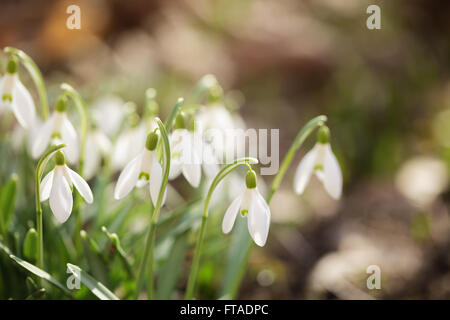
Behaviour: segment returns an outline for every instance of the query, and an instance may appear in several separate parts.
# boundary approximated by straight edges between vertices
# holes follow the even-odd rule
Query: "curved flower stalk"
[[[143,150],[134,158],[128,163],[120,175],[114,191],[114,197],[118,200],[123,198],[130,193],[135,186],[140,188],[148,184],[150,188],[150,193],[152,204],[156,205],[163,177],[162,168],[157,158],[156,149],[158,142],[158,136],[156,132],[151,132],[148,136]],[[164,192],[163,204],[164,204],[167,191],[166,189]]]
[[[72,211],[73,205],[72,191],[74,186],[83,198],[89,204],[93,202],[93,194],[87,182],[77,173],[69,168],[66,164],[64,154],[58,150],[55,156],[56,164],[53,170],[52,170],[45,176],[41,182],[40,190],[42,191],[40,201],[42,202],[48,200],[53,214],[58,222],[63,223],[68,219]]]
[[[39,69],[35,62],[26,54],[22,51],[18,49],[10,47],[5,47],[4,52],[11,54],[19,59],[21,63],[22,63],[29,73],[37,89],[39,95],[43,119],[47,121],[48,115],[49,116],[47,96],[45,86],[43,79],[42,74]]]
[[[153,298],[153,254],[156,236],[156,227],[163,202],[164,197],[168,182],[171,161],[170,146],[165,125],[161,121],[157,116],[155,120],[158,126],[162,139],[164,150],[164,171],[157,200],[155,204],[147,235],[143,258],[140,265],[136,285],[135,298],[137,299],[143,284],[145,271],[148,262],[149,266],[148,296],[149,300]],[[178,108],[179,104],[176,104],[174,108]]]
[[[42,269],[44,267],[43,250],[43,228],[42,217],[41,194],[41,184],[40,182],[46,166],[51,157],[57,152],[66,146],[62,144],[60,145],[54,146],[47,151],[40,159],[37,165],[35,172],[35,182],[36,204],[36,217],[37,221],[36,223],[37,227],[38,239],[38,254],[37,261],[38,267]]]
[[[314,173],[323,184],[330,196],[337,200],[341,197],[342,191],[342,185],[343,181],[342,174],[339,164],[333,152],[329,143],[330,133],[328,127],[324,125],[319,129],[318,134],[317,142],[313,149],[309,151],[298,165],[294,179],[294,189],[297,194],[302,194],[308,183],[313,173]]]
[[[247,157],[249,158],[240,158],[225,166],[221,169],[212,182],[205,199],[200,230],[197,238],[194,256],[190,271],[185,298],[189,300],[193,298],[196,280],[199,266],[200,258],[208,216],[209,205],[211,200],[212,195],[214,191],[218,185],[226,176],[232,172],[237,168],[241,166],[247,166],[252,171],[250,164],[258,164],[258,159]],[[255,181],[255,187],[256,185],[256,179]]]
[[[311,120],[300,130],[282,162],[279,170],[273,181],[266,199],[268,205],[269,204],[273,196],[278,189],[296,153],[306,139],[315,129],[323,126],[327,119],[325,115],[320,115]],[[252,247],[252,238],[249,237],[245,249],[244,247],[245,252],[238,261],[233,261],[233,263],[239,265],[238,269],[239,271],[234,277],[233,281],[226,284],[222,295],[230,299],[234,299],[236,295],[245,273],[246,268]]]
[[[7,66],[5,75],[0,78],[0,98],[1,96],[0,107],[3,109],[10,109],[14,114],[17,120],[22,127],[27,128],[33,127],[36,115],[35,106],[32,98],[30,94],[19,79],[18,74],[18,65],[17,58],[13,56],[9,60]]]
[[[61,95],[57,100],[55,110],[47,121],[41,126],[39,131],[34,140],[32,148],[32,156],[37,159],[45,150],[50,145],[55,145],[63,143],[67,145],[65,152],[70,163],[74,164],[78,161],[80,154],[79,155],[78,138],[75,128],[69,120],[67,114],[67,98],[65,95]]]

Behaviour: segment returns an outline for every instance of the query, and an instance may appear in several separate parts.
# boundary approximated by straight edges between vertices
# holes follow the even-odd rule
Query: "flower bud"
[[[257,179],[255,171],[254,171],[250,169],[247,173],[246,176],[246,185],[248,189],[252,189],[256,188],[257,183]]]
[[[10,74],[15,74],[17,71],[18,66],[18,62],[16,57],[12,56],[8,61],[6,69],[6,72]]]
[[[146,148],[151,151],[155,150],[156,147],[158,142],[158,135],[154,132],[150,132],[152,133],[148,134],[146,142]]]
[[[66,112],[67,108],[67,97],[65,95],[61,95],[58,99],[55,107],[56,111],[61,113]]]
[[[57,166],[58,165],[60,166],[65,164],[66,163],[64,154],[60,151],[58,151],[55,156],[55,161]]]
[[[330,135],[330,131],[328,127],[324,125],[319,128],[317,137],[317,141],[322,144],[325,144],[329,143]]]

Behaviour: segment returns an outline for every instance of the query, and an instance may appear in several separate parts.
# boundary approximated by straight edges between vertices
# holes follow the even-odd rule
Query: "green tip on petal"
[[[185,117],[184,112],[179,112],[176,117],[175,122],[174,128],[177,129],[184,129],[186,128]]]
[[[325,125],[322,125],[318,131],[317,140],[317,141],[322,144],[326,144],[329,143],[330,136],[330,132],[329,128]]]
[[[156,147],[158,142],[158,135],[154,132],[150,132],[152,133],[148,134],[146,142],[146,148],[151,151],[155,150]]]
[[[56,165],[64,165],[66,161],[65,162],[65,158],[64,154],[60,151],[58,151],[55,156]]]
[[[257,179],[256,174],[253,170],[249,170],[246,175],[246,185],[248,189],[252,189],[256,188],[257,183]]]
[[[17,71],[18,65],[18,61],[16,57],[14,56],[12,56],[8,61],[7,65],[6,70],[9,74],[15,74]]]
[[[9,101],[11,104],[12,100],[12,96],[9,94],[3,94],[2,96],[2,100],[5,101]]]
[[[58,99],[56,103],[55,109],[59,112],[62,113],[62,112],[66,112],[67,108],[67,97],[65,95],[61,95]]]

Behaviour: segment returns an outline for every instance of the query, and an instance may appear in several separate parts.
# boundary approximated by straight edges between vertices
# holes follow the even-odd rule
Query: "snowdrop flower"
[[[265,245],[268,235],[271,215],[269,206],[257,188],[256,173],[252,170],[248,170],[246,177],[246,189],[243,194],[237,197],[228,208],[224,216],[222,227],[222,231],[226,234],[230,232],[234,224],[238,212],[240,212],[243,217],[247,215],[248,223],[248,229],[251,236],[256,244],[261,247]]]
[[[88,155],[85,160],[84,175],[87,180],[91,179],[96,173],[100,166],[102,157],[106,157],[109,153],[112,147],[111,143],[107,135],[106,135],[101,131],[97,128],[95,128],[88,133],[86,141],[86,154]]]
[[[177,116],[175,122],[174,130],[169,137],[170,146],[172,151],[171,154],[172,157],[169,175],[169,179],[174,179],[182,174],[191,185],[195,188],[199,186],[201,178],[201,167],[202,161],[201,144],[198,136],[191,130],[186,130],[184,114],[181,111]]]
[[[21,126],[25,128],[29,128],[33,126],[36,114],[34,102],[30,94],[18,78],[17,70],[18,64],[16,58],[12,57],[8,62],[5,75],[0,78],[0,95],[1,99],[0,104],[0,109],[11,109]]]
[[[206,141],[210,142],[210,144],[215,154],[218,158],[223,159],[232,154],[234,159],[245,155],[245,122],[237,115],[233,116],[223,104],[216,103],[202,109],[197,116],[197,121],[199,129],[203,134]]]
[[[102,97],[95,101],[92,108],[92,115],[94,120],[98,125],[101,131],[107,134],[110,138],[114,137],[120,128],[127,114],[133,111],[131,107],[118,97],[110,95]]]
[[[154,131],[148,135],[144,150],[143,150],[133,159],[128,163],[120,175],[114,191],[114,197],[118,200],[123,198],[128,194],[129,194],[134,187],[143,187],[149,183],[151,200],[154,205],[156,204],[161,186],[163,175],[161,166],[157,158],[156,151],[158,140],[158,136]],[[166,188],[162,203],[164,204],[167,191]]]
[[[48,120],[42,125],[33,143],[32,152],[32,156],[37,159],[46,149],[50,145],[59,144],[63,143],[67,145],[64,152],[68,160],[72,165],[78,161],[79,155],[78,140],[76,131],[67,116],[67,98],[63,95],[57,101],[55,110]]]
[[[138,119],[133,119],[133,125],[129,128],[122,131],[117,140],[114,147],[113,151],[112,160],[112,164],[114,169],[119,170],[123,169],[127,163],[137,155],[138,155],[141,150],[141,146],[146,142],[147,132],[152,130],[156,127],[152,124],[149,129],[144,122],[138,123]],[[137,118],[137,115],[134,116]]]
[[[314,173],[323,184],[329,195],[335,199],[341,198],[343,180],[341,170],[338,162],[330,147],[329,140],[330,133],[328,127],[322,126],[318,132],[318,140],[315,146],[305,156],[298,165],[294,179],[294,189],[297,194],[302,194],[312,175]]]
[[[72,190],[74,186],[83,198],[89,204],[93,202],[93,194],[87,182],[79,175],[65,164],[65,157],[62,152],[58,151],[55,156],[56,163],[55,168],[46,175],[41,182],[40,186],[41,194],[41,202],[49,200],[50,207],[57,221],[61,223],[65,222],[69,217],[71,213],[73,205]]]

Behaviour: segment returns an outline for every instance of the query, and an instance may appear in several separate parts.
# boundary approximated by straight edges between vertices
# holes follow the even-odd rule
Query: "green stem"
[[[164,194],[167,187],[170,168],[170,147],[167,132],[165,126],[157,116],[155,120],[157,123],[163,140],[164,150],[164,173],[157,201],[154,208],[151,221],[147,235],[143,258],[140,265],[135,290],[135,299],[138,298],[143,284],[146,267],[148,262],[150,263],[149,278],[149,286],[148,290],[149,294],[148,300],[153,298],[153,280],[154,276],[153,271],[153,254],[156,236],[155,233]]]
[[[27,54],[20,50],[12,47],[5,47],[3,51],[12,54],[19,58],[22,63],[29,73],[38,91],[41,107],[43,120],[47,120],[49,113],[48,103],[46,91],[44,82],[42,74],[40,70],[34,61]]]
[[[202,220],[200,230],[196,243],[194,256],[190,271],[185,297],[186,300],[190,300],[193,298],[199,265],[202,248],[204,239],[204,235],[206,227],[208,217],[208,213],[210,201],[213,193],[218,184],[230,173],[240,166],[244,165],[251,169],[250,164],[258,164],[258,159],[247,157],[249,158],[240,158],[225,166],[221,169],[212,182],[207,194],[204,205],[202,216]]]
[[[278,189],[298,149],[302,146],[304,142],[315,129],[323,125],[327,121],[327,117],[323,115],[319,115],[311,120],[300,130],[282,162],[279,170],[273,181],[269,192],[266,198],[267,203],[270,204],[271,200]],[[231,284],[227,284],[228,288],[224,293],[225,296],[230,299],[235,299],[246,270],[247,265],[253,245],[253,241],[249,235],[244,249],[245,253],[242,260],[236,261],[232,261],[239,264],[239,271]]]
[[[44,269],[44,260],[43,237],[43,219],[42,217],[43,213],[41,204],[40,189],[40,184],[46,165],[51,157],[61,148],[65,147],[64,143],[56,146],[51,147],[40,159],[37,165],[35,173],[35,181],[36,203],[36,208],[37,218],[36,226],[37,224],[38,242],[38,256],[37,263],[39,268]]]
[[[62,83],[60,87],[68,97],[69,96],[73,101],[78,114],[81,126],[80,149],[79,162],[79,166],[78,171],[80,176],[84,177],[85,150],[87,134],[88,130],[88,118],[85,104],[81,96],[73,87],[66,83]],[[80,240],[79,235],[82,228],[83,220],[81,212],[82,200],[78,194],[75,199],[75,203],[74,208],[76,219],[75,234],[78,240],[78,245],[80,245]]]

